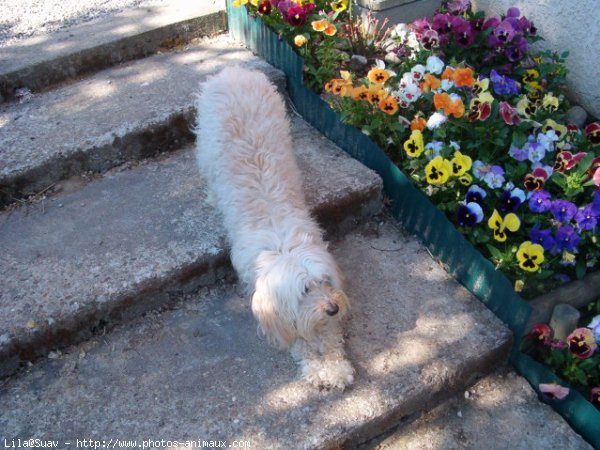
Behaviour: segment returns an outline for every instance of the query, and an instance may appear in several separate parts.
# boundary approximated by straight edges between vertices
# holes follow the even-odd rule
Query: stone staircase
[[[439,414],[477,380],[503,367],[513,340],[508,329],[468,292],[447,275],[422,246],[388,217],[382,205],[382,184],[379,176],[349,157],[290,110],[297,157],[305,178],[305,189],[312,211],[327,232],[332,250],[346,276],[353,307],[346,326],[348,352],[357,370],[356,385],[344,392],[317,390],[300,381],[290,355],[276,351],[258,337],[247,299],[238,294],[219,216],[206,201],[206,190],[193,158],[194,93],[202,79],[235,61],[264,71],[284,94],[286,83],[283,74],[216,31],[224,29],[224,13],[216,2],[175,2],[158,8],[128,11],[60,33],[0,48],[0,167],[0,344],[0,442],[14,447],[27,439],[58,440],[58,448],[118,447],[136,439],[139,446],[203,440],[261,449],[376,448],[456,448],[430,445],[432,438],[399,445],[423,411]],[[521,422],[530,439],[516,438],[514,448],[537,448],[535,442],[568,442],[567,448],[590,448],[546,406],[534,400],[527,405],[545,424],[543,431]],[[16,88],[28,88],[33,94],[19,97]],[[476,421],[478,435],[485,436],[485,424]]]

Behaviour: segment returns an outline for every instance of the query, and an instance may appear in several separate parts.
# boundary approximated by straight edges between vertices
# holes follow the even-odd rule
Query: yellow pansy
[[[460,151],[456,151],[451,161],[452,167],[452,176],[459,177],[465,174],[472,166],[472,159],[467,155],[463,155]]]
[[[493,231],[494,239],[500,242],[506,241],[507,237],[506,230],[513,232],[517,231],[520,227],[521,222],[517,215],[513,213],[508,213],[503,219],[497,210],[494,210],[492,215],[488,221],[488,225]]]
[[[517,251],[516,256],[520,266],[524,271],[534,272],[538,270],[544,261],[544,248],[539,244],[534,244],[530,241],[526,241],[522,243]]]
[[[558,109],[559,105],[559,99],[550,93],[545,95],[542,101],[542,107],[552,112],[556,111]]]
[[[424,147],[423,135],[420,130],[413,130],[408,140],[404,142],[403,146],[408,156],[413,157],[418,157],[422,154]]]
[[[477,80],[473,86],[473,93],[476,97],[477,96],[487,91],[488,91],[489,87],[490,80],[487,78],[482,78],[484,79]]]
[[[451,162],[445,159],[441,156],[437,156],[428,163],[425,168],[425,173],[427,182],[431,184],[436,184],[438,185],[443,184],[449,179],[452,172],[452,166]]]
[[[367,76],[370,82],[376,84],[381,84],[388,80],[390,77],[390,75],[388,71],[384,69],[375,67],[376,68],[372,68],[368,73]]]
[[[237,8],[248,3],[248,0],[234,0],[232,4],[232,6]]]
[[[305,45],[307,42],[307,38],[303,35],[296,35],[294,39],[294,43],[297,47],[301,47]]]
[[[337,0],[332,2],[331,1],[330,5],[333,10],[337,12],[340,12],[345,10],[348,8],[349,0]]]
[[[542,132],[545,133],[549,130],[551,129],[555,131],[556,135],[560,138],[562,138],[566,136],[568,130],[566,126],[559,124],[553,120],[551,119],[547,119],[542,127]]]

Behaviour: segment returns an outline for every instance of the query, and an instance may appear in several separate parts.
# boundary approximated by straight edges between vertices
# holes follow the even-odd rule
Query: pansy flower
[[[558,222],[565,223],[570,222],[574,217],[577,212],[577,206],[573,203],[569,201],[560,199],[552,202],[550,207],[550,211]]]
[[[267,15],[271,14],[272,6],[269,0],[263,0],[258,6],[257,10],[260,15]]]
[[[465,198],[467,203],[474,202],[479,203],[477,204],[483,205],[483,201],[487,196],[487,192],[480,187],[476,185],[472,185],[466,193]]]
[[[506,241],[507,237],[507,231],[515,232],[520,228],[521,222],[517,215],[513,213],[509,213],[503,218],[496,209],[488,220],[488,225],[493,231],[493,235],[496,240],[500,242]]]
[[[482,101],[479,97],[472,99],[470,105],[470,109],[469,113],[467,117],[469,121],[474,121],[478,120],[480,121],[484,121],[490,116],[492,108],[491,107],[491,103]]]
[[[579,208],[574,218],[577,224],[578,228],[582,231],[590,231],[595,229],[597,225],[598,221],[598,214],[595,212],[592,203],[582,208]]]
[[[556,136],[560,139],[566,136],[568,131],[567,127],[558,123],[551,119],[547,119],[541,129],[543,133],[547,133],[548,131],[553,130],[556,134]]]
[[[472,159],[467,155],[463,155],[460,151],[456,151],[453,157],[450,161],[452,165],[452,176],[459,177],[465,174],[472,166]]]
[[[544,260],[544,250],[541,245],[533,243],[530,241],[525,241],[518,248],[516,255],[520,268],[529,272],[534,272],[539,270]]]
[[[420,39],[422,46],[427,50],[431,50],[435,47],[437,47],[440,41],[440,37],[437,31],[433,29],[427,29],[422,35]]]
[[[376,84],[382,84],[390,78],[390,74],[386,69],[378,67],[374,67],[367,73],[367,77],[370,82]]]
[[[441,156],[437,156],[428,163],[425,168],[425,173],[427,182],[431,184],[438,185],[446,183],[450,177],[452,172],[452,164]]]
[[[598,172],[597,174],[598,169],[600,169],[600,155],[592,160],[591,164],[588,170],[588,175],[590,178],[594,178],[594,176],[598,176]],[[599,186],[598,182],[595,182],[596,186]]]
[[[555,162],[553,168],[554,170],[559,172],[564,173],[577,165],[588,153],[582,152],[575,154],[565,150],[558,153],[556,156]]]
[[[577,247],[582,239],[571,225],[566,225],[559,228],[556,233],[555,238],[556,244],[552,251],[553,254],[559,254],[565,251],[572,252],[576,251]]]
[[[545,251],[551,251],[555,247],[556,243],[555,239],[553,237],[551,229],[540,229],[540,224],[536,223],[532,228],[529,233],[530,238],[532,243],[541,245]]]
[[[592,356],[598,347],[593,332],[588,328],[576,328],[567,338],[568,348],[572,355],[579,359],[586,359]]]
[[[545,384],[541,383],[543,384],[539,384],[539,389],[541,393],[545,396],[550,399],[557,400],[563,400],[568,396],[570,391],[569,388],[561,386],[557,384]]]
[[[532,192],[540,191],[544,188],[546,180],[548,179],[549,175],[547,171],[544,168],[538,167],[531,172],[525,175],[523,183],[527,191]]]
[[[490,79],[488,78],[479,78],[474,84],[472,88],[472,91],[473,95],[478,96],[484,92],[488,91]]]
[[[504,44],[511,42],[515,35],[515,30],[513,27],[511,22],[507,20],[503,20],[494,30],[494,35],[498,40]]]
[[[368,101],[369,97],[369,90],[366,86],[362,85],[355,87],[351,90],[351,95],[352,99],[357,100],[364,100]]]
[[[504,170],[501,166],[495,165],[488,165],[478,160],[473,163],[472,172],[474,177],[485,182],[490,188],[495,189],[499,188],[503,185],[505,181],[504,174],[505,174]]]
[[[437,78],[433,75],[429,73],[428,73],[424,75],[424,80],[420,85],[420,89],[424,92],[428,92],[431,90],[435,91],[441,88],[441,80]]]
[[[457,118],[464,116],[465,108],[461,98],[455,94],[450,95],[444,92],[445,93],[434,94],[434,105],[437,110],[442,109],[444,115],[449,116],[451,115]]]
[[[519,95],[520,89],[518,83],[509,77],[501,75],[493,69],[490,73],[490,77],[494,91],[500,95]]]
[[[452,80],[457,87],[472,87],[476,81],[473,75],[473,70],[468,67],[466,68],[459,68],[455,69],[452,76]]]
[[[552,338],[553,331],[551,327],[545,323],[541,323],[534,326],[528,334],[528,338],[535,343],[540,344],[545,344],[548,340]]]
[[[525,95],[519,101],[516,106],[517,112],[522,116],[529,118],[537,113],[537,105],[529,100]]]
[[[419,116],[415,116],[411,122],[411,123],[410,127],[412,131],[417,130],[422,131],[426,128],[427,122],[423,117]]]
[[[518,125],[520,122],[520,118],[517,109],[512,107],[508,102],[504,101],[500,103],[499,110],[502,118],[507,125]]]
[[[544,96],[542,102],[542,107],[545,109],[551,111],[549,112],[554,112],[558,110],[559,104],[559,99],[550,93]]]
[[[330,5],[333,11],[338,12],[339,12],[343,11],[347,9],[349,4],[349,0],[338,0],[331,2]]]
[[[408,140],[404,142],[403,146],[408,156],[413,157],[411,158],[419,157],[423,151],[424,147],[423,136],[420,130],[413,130]]]
[[[483,211],[481,207],[478,203],[474,202],[470,202],[468,203],[459,203],[457,210],[457,221],[460,226],[467,227],[471,227],[481,222],[484,216]]]
[[[397,100],[393,97],[389,96],[385,98],[382,98],[379,102],[379,106],[380,110],[389,115],[393,115],[397,112],[399,108]]]
[[[304,35],[300,34],[298,35],[296,35],[294,39],[294,43],[297,47],[301,47],[305,45],[308,41],[308,40]],[[327,87],[329,83],[327,83],[325,88],[327,91]]]
[[[426,63],[426,71],[433,74],[437,75],[441,74],[445,64],[444,63],[439,57],[433,55],[428,57]]]
[[[543,213],[547,211],[550,207],[552,203],[551,194],[546,191],[540,190],[532,194],[529,199],[528,204],[530,210],[537,213]]]
[[[368,90],[368,94],[367,101],[370,103],[374,105],[379,105],[379,103],[382,99],[387,97],[388,93],[383,89],[379,88],[378,85],[372,85]]]
[[[448,119],[448,117],[447,116],[443,114],[438,112],[434,112],[427,121],[426,125],[429,130],[433,130],[444,124]]]
[[[600,125],[598,122],[595,122],[591,123],[585,127],[585,133],[588,140],[592,145],[596,145],[600,144]]]
[[[524,192],[518,188],[514,188],[511,190],[506,190],[501,194],[500,199],[500,211],[503,213],[512,212],[516,212],[520,205],[524,202],[526,197]]]

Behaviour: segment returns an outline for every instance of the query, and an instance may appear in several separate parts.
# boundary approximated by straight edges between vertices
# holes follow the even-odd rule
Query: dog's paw
[[[325,360],[323,361],[314,361],[307,365],[303,366],[302,371],[302,375],[305,380],[316,387],[329,389],[334,388],[343,390],[354,382],[354,370],[350,363],[346,360]]]

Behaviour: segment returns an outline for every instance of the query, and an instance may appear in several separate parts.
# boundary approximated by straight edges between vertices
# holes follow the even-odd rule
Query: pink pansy
[[[600,188],[600,168],[597,168],[595,172],[594,171],[593,181],[596,186]]]
[[[511,125],[516,125],[520,123],[520,118],[518,114],[517,109],[513,107],[507,102],[504,101],[500,103],[499,111],[502,117],[506,124]]]
[[[597,348],[597,344],[593,332],[588,328],[576,328],[567,338],[568,348],[572,355],[579,359],[586,359],[592,356]]]
[[[542,394],[551,399],[562,400],[566,398],[570,392],[569,388],[564,387],[557,384],[539,384],[539,389]]]

